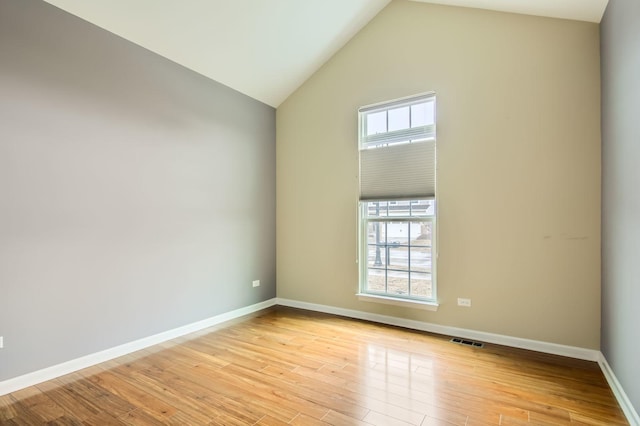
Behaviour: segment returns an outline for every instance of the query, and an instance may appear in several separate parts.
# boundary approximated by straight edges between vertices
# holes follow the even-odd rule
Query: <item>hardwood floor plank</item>
[[[89,381],[84,378],[81,378],[63,385],[66,390],[76,395],[76,400],[78,404],[95,409],[100,414],[91,417],[100,419],[102,413],[106,413],[115,418],[124,414],[137,408],[136,406],[123,399],[116,395],[111,393],[104,389],[94,385]]]
[[[65,411],[57,403],[46,394],[42,393],[37,387],[31,387],[14,393],[12,395],[18,406],[22,406],[24,411],[27,411],[39,419],[44,423],[53,421],[65,415]]]
[[[421,426],[460,426],[458,425],[467,426],[481,426],[494,425],[498,425],[498,423],[483,422],[477,423],[473,421],[469,423],[469,420],[465,420],[464,423],[459,424],[452,422],[450,422],[428,416],[426,416]]]
[[[520,419],[512,418],[508,416],[502,416],[500,419],[499,425],[502,426],[522,426],[526,425],[528,426],[531,424],[530,421],[526,420],[527,421]],[[540,425],[543,426],[547,426],[549,425],[543,424]]]
[[[46,394],[52,399],[63,409],[65,414],[72,416],[80,421],[83,421],[99,413],[99,410],[91,404],[86,403],[86,401],[70,390],[63,387],[53,381],[51,382],[46,382],[38,385],[36,387]]]
[[[305,415],[301,413],[292,420],[289,424],[293,426],[326,426],[330,424],[326,422]]]
[[[18,408],[15,403],[15,399],[9,395],[2,395],[0,398],[0,422],[7,422],[17,416],[17,410]]]
[[[82,424],[79,420],[72,418],[66,417],[65,415],[47,423],[47,426],[82,426]]]
[[[10,398],[12,401],[11,409],[12,415],[7,420],[3,420],[1,424],[22,425],[40,425],[43,423],[43,419],[32,412],[28,408],[23,405],[19,403],[19,401],[11,397]]]
[[[287,426],[295,423],[285,422],[277,419],[270,416],[265,416],[259,420],[256,424],[258,426]]]
[[[615,419],[608,416],[602,416],[594,417],[580,413],[572,412],[571,415],[571,420],[573,424],[581,424],[599,426],[605,426],[628,425],[625,419],[617,417]]]
[[[144,413],[152,416],[156,419],[162,421],[171,416],[177,411],[175,407],[165,403],[159,399],[131,384],[131,381],[125,380],[110,372],[105,372],[89,377],[88,380],[94,384],[119,397],[127,401],[134,406],[139,407],[135,410],[131,410],[126,414],[130,414],[137,410],[140,412],[139,408],[144,407]]]
[[[141,407],[136,409],[125,414],[118,418],[122,423],[129,425],[136,426],[140,426],[158,424],[168,424],[168,419],[161,420],[156,416],[151,413],[144,408]]]
[[[409,423],[387,415],[378,412],[370,411],[363,420],[365,423],[369,423],[375,426],[409,426],[418,424],[419,425],[421,424],[424,417],[424,414],[418,423]]]
[[[122,426],[127,423],[122,422],[106,412],[102,412],[85,420],[81,424],[88,426]]]
[[[371,426],[371,424],[332,410],[330,410],[321,420],[326,422],[334,426]]]
[[[177,374],[171,370],[149,369],[133,375],[138,381],[147,383],[157,381],[157,385],[162,386],[165,391],[174,394],[178,404],[184,411],[191,411],[190,406],[208,416],[209,420],[225,415],[240,419],[248,423],[253,423],[263,416],[265,411],[253,402],[247,400],[247,394],[230,386],[223,386],[220,382],[214,381],[208,383],[206,378],[199,375],[194,375],[187,371]]]
[[[186,360],[191,360],[192,366],[202,363],[215,367],[223,367],[229,364],[230,362],[204,352],[196,350],[185,345],[175,345],[170,347],[167,353],[173,354],[171,357],[173,360],[176,356]]]
[[[289,308],[275,307],[259,313],[148,348],[72,374],[0,397],[0,424],[7,425],[129,425],[150,424],[196,425],[305,425],[411,425],[415,426],[452,425],[627,425],[624,416],[596,363],[488,344],[482,349],[451,344],[448,337]]]
[[[185,392],[189,391],[188,386],[197,389],[205,389],[205,399],[221,410],[249,416],[252,421],[256,421],[264,415],[269,415],[284,421],[289,421],[297,414],[297,410],[287,405],[285,400],[279,400],[272,394],[272,390],[268,389],[266,393],[259,388],[249,387],[237,378],[218,368],[214,368],[204,365],[199,365],[189,370],[181,370],[178,374],[192,385],[186,384],[187,388],[183,388]]]
[[[237,337],[226,339],[220,339],[224,342],[230,343],[231,345],[242,348],[254,354],[259,353],[262,357],[264,361],[270,365],[279,365],[283,368],[292,369],[302,366],[314,369],[320,368],[325,363],[310,359],[300,356],[298,351],[302,349],[302,345],[278,344],[274,345],[270,342],[264,339],[256,338],[252,338],[247,341],[247,335],[244,339]]]
[[[171,382],[171,378],[166,376],[163,372],[156,372],[152,378],[138,371],[134,371],[125,376],[138,382],[140,388],[143,389],[150,394],[172,406],[179,407],[181,411],[174,413],[171,417],[172,422],[184,417],[190,418],[192,423],[201,424],[205,424],[212,420],[212,414],[211,405],[199,398],[187,397],[192,395],[179,387],[175,382]],[[111,370],[116,374],[125,375],[115,370]],[[192,386],[188,386],[187,391],[193,390]],[[209,412],[209,415],[203,414]]]
[[[436,409],[429,410],[426,414],[425,422],[427,420],[443,422],[458,425],[466,425],[469,417],[467,413],[466,406],[462,405],[456,409],[445,409],[437,407]],[[484,417],[485,424],[492,424],[494,419],[499,422],[499,415],[495,418],[491,417],[488,421]]]
[[[320,418],[324,416],[328,410],[327,405],[335,404],[339,411],[358,412],[358,407],[333,397],[326,397],[317,392],[310,392],[292,383],[272,378],[261,373],[238,366],[231,365],[224,368],[224,373],[229,380],[238,380],[258,391],[258,398],[293,409],[297,413],[301,412],[315,418]]]

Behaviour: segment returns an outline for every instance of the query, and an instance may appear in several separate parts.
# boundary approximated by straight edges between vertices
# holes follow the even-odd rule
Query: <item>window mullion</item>
[[[389,260],[388,235],[387,222],[385,222],[384,224],[385,230],[384,237],[385,257],[384,262],[385,280],[385,284],[384,291],[387,295],[388,293],[388,274]],[[387,212],[388,214],[388,209]]]
[[[408,280],[408,295],[410,296],[412,295],[411,280],[411,226],[412,222],[408,222],[408,231],[407,258]],[[410,204],[410,209],[411,207],[411,202]]]

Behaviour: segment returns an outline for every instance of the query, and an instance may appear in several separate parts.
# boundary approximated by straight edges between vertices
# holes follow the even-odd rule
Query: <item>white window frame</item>
[[[380,199],[363,198],[364,192],[361,192],[358,211],[359,233],[358,239],[359,279],[359,291],[357,295],[360,300],[373,302],[390,304],[430,310],[437,310],[438,305],[437,300],[436,274],[437,266],[437,206],[434,179],[432,187],[433,194],[417,197],[397,197],[395,193],[388,197],[380,197]],[[368,225],[372,222],[404,222],[410,222],[414,221],[431,222],[432,239],[431,244],[431,277],[432,289],[431,298],[411,296],[410,294],[398,294],[374,292],[367,290],[368,268]],[[436,131],[435,127],[435,94],[431,92],[367,106],[360,108],[358,120],[359,136],[359,151],[388,147],[408,143],[422,143],[427,140],[435,144]],[[427,102],[434,102],[434,123],[407,129],[403,129],[378,133],[374,135],[367,135],[367,119],[368,115],[403,107],[411,106]],[[410,207],[415,201],[427,199],[434,200],[434,210],[433,215],[416,216],[406,217],[393,216],[385,218],[370,218],[366,210],[369,202],[382,201],[393,203],[410,200]],[[431,166],[435,175],[435,146],[433,150],[433,162]],[[385,264],[385,290],[387,290],[386,283],[386,275],[388,271]],[[410,240],[406,249],[410,252]]]

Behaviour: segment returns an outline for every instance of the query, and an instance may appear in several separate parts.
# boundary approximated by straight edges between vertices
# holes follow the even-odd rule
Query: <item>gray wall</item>
[[[0,0],[0,335],[5,337],[5,348],[0,351],[0,381],[275,297],[275,110],[38,0]],[[262,287],[252,288],[252,279],[261,279]]]
[[[603,212],[602,328],[602,351],[638,412],[640,409],[640,310],[637,305],[640,300],[640,66],[640,2],[636,0],[610,0],[601,27],[602,84]]]

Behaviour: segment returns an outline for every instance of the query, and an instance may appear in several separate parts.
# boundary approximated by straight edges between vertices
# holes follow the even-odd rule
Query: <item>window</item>
[[[360,294],[390,299],[429,302],[436,302],[435,271],[435,228],[436,210],[435,187],[435,95],[431,93],[361,108],[359,112],[360,172]]]
[[[408,201],[387,202],[383,201],[365,202],[361,203],[363,227],[366,231],[366,245],[364,252],[366,263],[363,269],[363,287],[361,291],[365,293],[396,297],[426,300],[433,300],[435,295],[433,283],[433,261],[435,200],[412,200]]]

